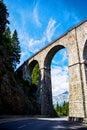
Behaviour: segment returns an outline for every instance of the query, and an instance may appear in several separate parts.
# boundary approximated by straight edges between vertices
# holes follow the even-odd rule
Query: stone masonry
[[[55,41],[50,44],[46,47],[41,50],[33,56],[26,61],[19,69],[22,69],[23,73],[24,79],[26,79],[31,76],[32,71],[36,63],[40,64],[39,65],[40,71],[40,82],[38,87],[40,90],[40,96],[41,110],[41,114],[44,115],[51,116],[53,108],[52,107],[52,95],[51,80],[50,67],[53,56],[61,49],[63,48],[67,48],[68,52],[68,56],[69,66],[68,65],[69,71],[69,119],[74,120],[83,119],[87,118],[87,21],[85,21],[82,23],[70,30],[62,36],[60,37]]]

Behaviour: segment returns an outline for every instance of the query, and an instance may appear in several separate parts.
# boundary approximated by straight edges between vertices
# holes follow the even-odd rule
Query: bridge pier
[[[70,66],[69,67],[69,75],[70,73],[69,78],[70,85],[69,92],[69,120],[76,121],[85,121],[83,122],[87,121],[87,95],[86,97],[87,93],[87,88],[85,76],[84,70],[85,70],[84,66],[85,67],[84,63],[77,62],[79,63],[75,64],[74,64]]]
[[[86,123],[87,123],[87,59],[84,59],[84,61],[81,65],[82,74],[83,82],[83,90],[84,94],[83,92],[84,99],[83,97],[84,105],[84,118],[83,122]],[[87,56],[87,55],[86,54],[86,56]],[[84,72],[84,70],[85,70],[85,71]]]
[[[41,82],[40,86],[41,90],[40,92],[41,98],[41,115],[50,116],[54,115],[53,114],[52,99],[52,93],[51,82],[51,78],[50,69],[48,68],[42,68],[41,70],[40,68],[41,79],[40,84]]]

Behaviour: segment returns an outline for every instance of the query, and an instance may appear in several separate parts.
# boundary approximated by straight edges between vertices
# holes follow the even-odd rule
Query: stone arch
[[[32,74],[33,67],[34,68],[37,63],[39,64],[37,60],[32,60],[28,65],[28,67]]]
[[[57,87],[56,91],[57,89],[57,93],[59,89],[59,91],[60,91],[62,87],[63,82],[66,82],[64,80],[66,77],[67,81],[66,79],[67,85],[64,85],[68,87],[67,88],[66,90],[69,91],[69,74],[68,76],[69,70],[68,65],[69,59],[68,55],[67,56],[68,61],[67,59],[66,62],[67,60],[66,64],[64,59],[64,62],[63,61],[62,57],[63,59],[65,52],[65,50],[67,55],[68,53],[68,51],[67,47],[64,46],[66,45],[57,45],[52,48],[51,49],[47,54],[45,61],[44,65],[45,63],[45,68],[48,68],[50,70],[51,84],[52,88],[51,86],[52,92],[52,96],[53,106],[54,104],[54,95],[55,95],[53,90]],[[58,67],[62,68],[64,68],[59,71],[61,72],[59,75],[58,70],[56,71],[58,74],[58,75],[54,80],[54,76],[53,78],[54,71],[53,71],[51,70],[55,68]],[[57,66],[55,67],[52,66],[52,60],[54,60],[54,56],[56,55],[58,57],[59,56],[61,52],[63,52],[60,59],[58,58],[57,57],[55,61],[60,63],[55,65]],[[67,74],[65,77],[65,69],[64,65],[66,66],[67,70]],[[59,84],[57,79],[58,79],[62,80],[62,84]],[[60,79],[61,74],[62,74],[62,78]],[[63,78],[64,75],[65,78]],[[56,83],[56,86],[55,85],[54,84]],[[62,91],[63,93],[64,91],[65,90]],[[61,64],[63,63],[64,63],[65,64]],[[60,66],[62,65],[62,67]],[[58,96],[58,92],[57,94]],[[61,61],[62,59],[62,62]],[[57,84],[56,82],[57,81]]]
[[[83,55],[84,65],[85,72],[86,84],[87,82],[87,40],[86,40],[83,51]]]
[[[34,68],[38,63],[39,67],[39,71],[38,84],[37,89],[35,95],[37,100],[38,106],[39,111],[38,109],[39,113],[41,110],[41,99],[40,86],[40,80],[41,76],[40,71],[40,65],[38,59],[37,60],[35,59],[30,59],[32,60],[28,61],[27,71],[30,78],[30,85],[31,83],[33,87],[33,85],[36,86],[36,84],[33,84],[32,81],[32,73]]]
[[[52,100],[52,91],[51,76],[51,71],[50,66],[51,68],[51,62],[55,54],[60,50],[67,47],[63,46],[64,45],[55,45],[53,46],[47,51],[44,61],[44,67],[45,68],[41,69],[41,75],[43,75],[42,82],[41,80],[42,84],[42,93],[41,91],[42,99],[42,105],[41,112],[42,110],[42,115],[49,115],[47,116],[52,115],[53,115],[53,112],[52,103],[53,105]],[[48,107],[45,107],[46,106]]]
[[[53,58],[56,53],[60,50],[67,47],[63,46],[64,45],[57,45],[52,48],[50,50],[47,54],[45,59],[44,64],[45,67],[50,69],[50,65]]]
[[[82,65],[82,69],[83,71],[82,70],[84,84],[83,85],[83,90],[84,104],[84,110],[85,118],[87,118],[87,41],[86,39],[83,49],[83,59],[82,60],[84,61]]]
[[[87,40],[86,40],[83,51],[83,58],[86,62],[87,60]]]
[[[28,65],[27,70],[28,68],[30,78],[32,74],[32,72],[36,64],[40,65],[38,64],[40,63],[36,60],[32,60]],[[31,78],[31,80],[32,80],[32,79]]]

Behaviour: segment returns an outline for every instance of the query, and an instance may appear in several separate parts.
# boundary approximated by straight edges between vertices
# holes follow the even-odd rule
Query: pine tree
[[[3,0],[0,0],[0,50],[4,50],[1,52],[0,51],[1,62],[5,61],[4,62],[4,63],[8,68],[15,69],[17,65],[20,61],[20,56],[21,50],[19,45],[19,41],[17,33],[17,31],[15,30],[12,37],[11,36],[11,32],[9,26],[7,29],[7,24],[9,24],[8,18],[9,16],[9,14],[7,10],[6,6],[3,2]]]
[[[8,27],[5,32],[4,37],[4,44],[3,42],[4,46],[5,47],[9,49],[12,48],[11,41],[11,32],[9,27]]]
[[[57,100],[57,105],[56,107],[58,110],[59,106],[58,102]]]
[[[9,27],[8,27],[5,32],[4,37],[4,46],[7,50],[7,57],[6,55],[8,64],[9,68],[13,69],[12,68],[12,60],[11,56],[12,58],[13,49],[12,45],[11,32]]]
[[[13,68],[16,69],[17,64],[21,63],[20,62],[20,55],[21,51],[20,47],[19,43],[20,44],[18,37],[17,31],[15,30],[12,37],[12,49],[13,47],[12,53],[13,51],[12,58]]]
[[[7,23],[8,25],[9,23],[9,22],[7,18],[9,17],[9,13],[7,12],[7,8],[6,7],[2,0],[0,0],[0,37],[5,31]]]
[[[3,36],[4,37],[3,42],[4,47],[8,49],[10,52],[11,44],[11,32],[9,27],[8,27],[5,32]]]

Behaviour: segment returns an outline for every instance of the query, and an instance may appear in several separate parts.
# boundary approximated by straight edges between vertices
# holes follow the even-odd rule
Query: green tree
[[[11,32],[9,27],[7,28],[6,29],[4,36],[3,34],[4,39],[3,40],[3,44],[5,48],[9,49],[10,52],[12,48],[11,41],[12,43],[11,38]]]
[[[61,106],[58,105],[58,101],[55,109],[55,110],[58,116],[67,116],[69,111],[69,103],[67,102],[63,102],[65,103]]]
[[[20,61],[20,58],[21,54],[20,56],[21,51],[20,44],[18,37],[17,31],[15,30],[12,37],[12,64],[14,65],[12,65],[15,70],[18,63],[19,65]]]
[[[64,103],[62,107],[62,111],[63,115],[66,115],[64,116],[68,115],[69,109],[69,103],[68,102],[64,102]]]
[[[3,0],[0,0],[0,52],[1,58],[2,56],[0,63],[1,61],[3,65],[7,66],[7,62],[9,58],[9,46],[8,48],[9,44],[9,40],[7,39],[9,39],[7,35],[7,33],[8,31],[6,30],[9,30],[9,34],[10,36],[10,31],[11,30],[7,29],[7,24],[9,24],[8,18],[9,16],[9,14],[7,10],[6,6],[3,2]]]
[[[58,102],[57,100],[57,105],[56,107],[58,110],[59,106]]]
[[[3,44],[6,51],[6,57],[5,55],[6,59],[6,63],[7,61],[10,69],[10,66],[12,68],[11,56],[12,54],[12,46],[11,41],[12,43],[11,36],[11,32],[9,27],[8,27],[5,32],[3,36]]]
[[[3,45],[0,47],[0,51],[2,47],[3,48],[3,52],[0,53],[3,58],[6,65],[7,67],[7,61],[8,63],[9,69],[10,67],[14,69],[15,69],[17,65],[20,61],[20,56],[21,50],[19,45],[19,41],[17,33],[17,31],[15,30],[12,37],[11,36],[11,32],[9,27],[7,27],[7,24],[9,24],[8,18],[9,16],[9,14],[5,4],[4,5],[3,0],[0,0],[0,45]]]
[[[9,23],[9,22],[7,18],[9,17],[9,14],[7,10],[6,5],[4,4],[2,0],[0,0],[0,37],[5,31],[7,23],[8,25]]]

